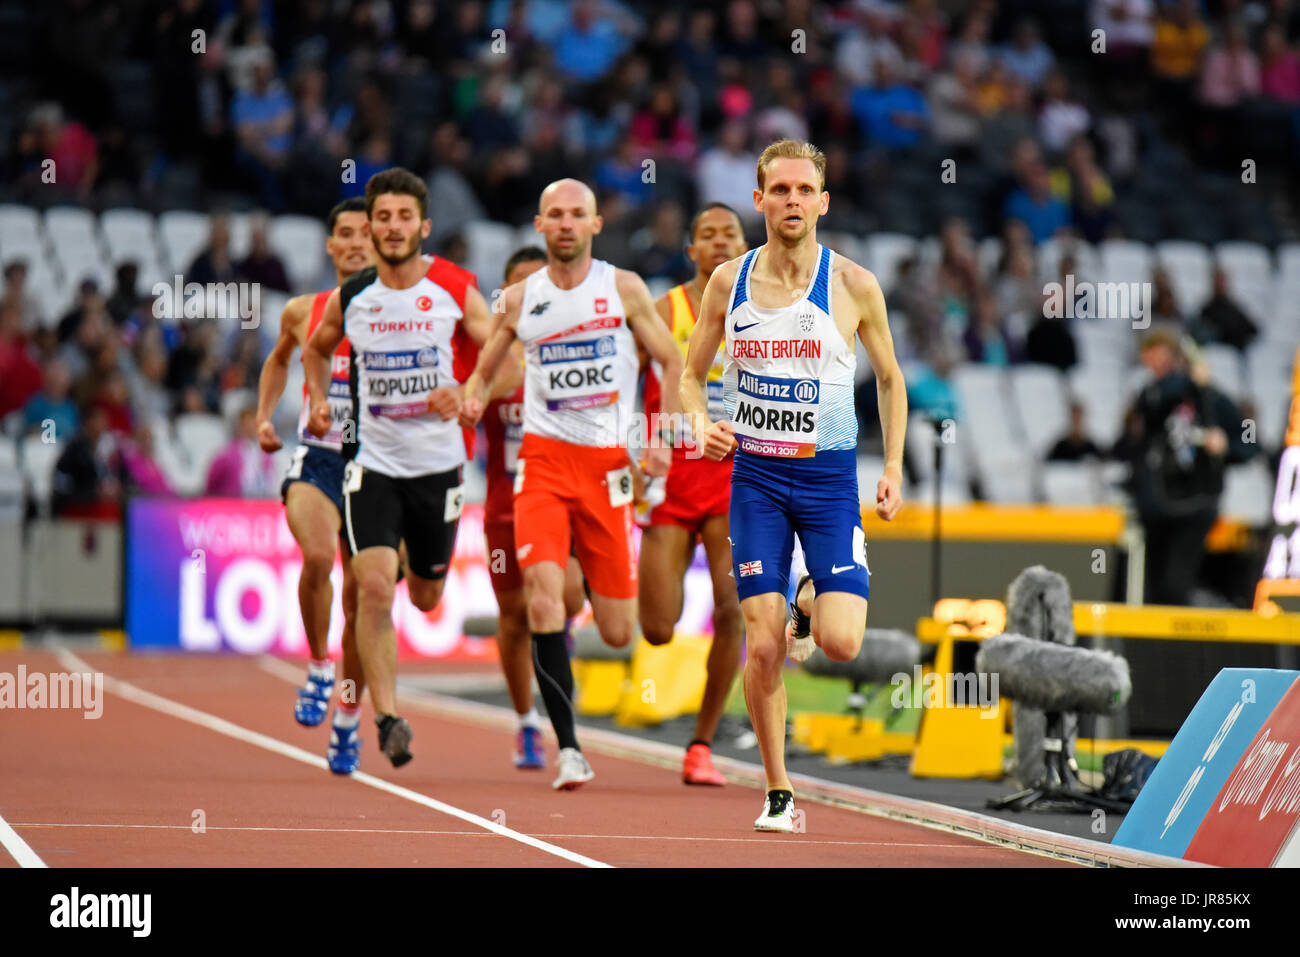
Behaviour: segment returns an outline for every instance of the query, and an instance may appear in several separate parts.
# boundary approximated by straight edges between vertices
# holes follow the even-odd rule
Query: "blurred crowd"
[[[428,250],[464,259],[464,221],[529,222],[542,185],[566,174],[594,184],[605,222],[596,253],[651,280],[685,280],[684,227],[697,203],[722,200],[739,210],[754,241],[762,233],[750,200],[757,151],[780,136],[809,139],[825,148],[831,205],[822,230],[861,236],[882,228],[940,232],[939,260],[904,261],[890,301],[900,353],[917,360],[909,391],[918,408],[946,403],[949,372],[960,363],[1042,362],[1067,370],[1078,360],[1072,320],[1046,318],[1038,256],[1042,241],[1066,234],[1092,242],[1121,233],[1116,200],[1139,166],[1152,128],[1205,164],[1232,167],[1228,146],[1265,127],[1292,151],[1300,97],[1300,8],[1291,0],[970,0],[856,0],[828,3],[734,0],[717,4],[536,0],[299,0],[56,0],[37,13],[30,27],[47,55],[32,59],[29,76],[0,85],[11,108],[0,167],[3,196],[23,202],[258,208],[319,216],[340,198],[361,194],[372,172],[399,163],[427,178],[434,229]],[[153,319],[129,262],[119,268],[113,290],[85,281],[64,315],[45,316],[24,288],[25,264],[7,261],[0,310],[0,416],[28,431],[49,427],[100,450],[108,433],[139,454],[115,456],[118,478],[145,489],[166,481],[150,468],[151,424],[186,411],[224,412],[241,442],[238,413],[223,397],[254,386],[265,342],[211,322],[168,324]],[[1247,348],[1255,327],[1220,280],[1210,304],[1187,316],[1157,271],[1156,321],[1200,340]],[[186,273],[186,281],[249,280],[288,290],[283,267],[255,229],[253,254],[235,263],[219,216],[210,243]],[[954,159],[967,206],[933,223],[912,215],[908,183],[932,194],[944,158]],[[976,263],[976,239],[1001,235],[1004,251],[991,274]],[[261,488],[256,466],[235,467],[249,488]],[[103,466],[83,449],[81,475]],[[56,182],[42,180],[43,161],[54,159]]]

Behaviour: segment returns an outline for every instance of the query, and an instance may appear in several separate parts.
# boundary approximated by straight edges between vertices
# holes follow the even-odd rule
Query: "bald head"
[[[539,200],[539,211],[535,219],[535,229],[545,237],[548,255],[554,260],[569,262],[590,257],[591,238],[600,232],[602,221],[596,211],[596,200],[593,192],[586,184],[575,179],[567,178],[553,182],[544,189]]]
[[[543,190],[539,199],[539,215],[545,215],[548,207],[557,205],[561,207],[586,206],[589,215],[596,216],[596,199],[594,193],[584,182],[571,178],[564,178],[551,183]]]

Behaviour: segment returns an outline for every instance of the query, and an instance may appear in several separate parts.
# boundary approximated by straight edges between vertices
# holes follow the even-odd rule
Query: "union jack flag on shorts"
[[[762,561],[752,561],[750,562],[743,562],[739,564],[739,571],[741,576],[745,577],[762,574]]]

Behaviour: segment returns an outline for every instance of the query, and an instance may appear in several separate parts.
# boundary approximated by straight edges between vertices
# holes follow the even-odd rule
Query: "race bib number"
[[[355,493],[360,491],[362,485],[363,469],[356,461],[350,461],[345,465],[344,486],[345,493]]]
[[[444,523],[450,523],[458,520],[463,510],[465,494],[464,484],[447,489],[444,513]]]
[[[431,346],[412,350],[384,351],[367,351],[361,355],[362,367],[365,371],[365,403],[368,413],[377,418],[398,419],[421,416],[428,413],[427,395],[439,386],[440,357],[438,349]]]
[[[606,478],[611,506],[617,508],[631,503],[634,497],[633,490],[633,484],[630,467],[625,467],[607,472]]]
[[[734,420],[739,447],[747,453],[786,458],[811,457],[815,455],[820,394],[820,381],[810,378],[780,378],[740,372],[737,382],[737,400]]]
[[[538,357],[542,372],[543,391],[548,411],[591,409],[616,404],[619,396],[615,373],[616,341],[612,333],[589,338],[543,343],[539,346]]]

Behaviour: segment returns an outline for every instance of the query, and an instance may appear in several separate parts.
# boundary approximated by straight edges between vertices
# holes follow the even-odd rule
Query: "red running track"
[[[372,717],[365,706],[362,781],[334,776],[322,764],[329,728],[302,729],[292,718],[293,686],[249,658],[81,653],[79,658],[106,675],[101,718],[89,721],[77,710],[12,710],[0,715],[0,816],[46,865],[57,866],[417,866],[736,866],[972,867],[1071,866],[1062,862],[840,807],[800,801],[806,832],[792,835],[761,834],[751,829],[763,801],[760,790],[735,783],[718,789],[686,788],[675,773],[641,761],[591,752],[596,780],[574,792],[552,791],[553,770],[522,773],[511,766],[512,736],[471,721],[409,709],[415,759],[399,771],[379,755]],[[64,672],[78,668],[73,659],[46,652],[0,653],[0,672]],[[15,856],[0,849],[0,866],[16,866]],[[112,692],[113,678],[125,683],[128,698]],[[174,708],[135,689],[198,712]],[[169,709],[162,713],[137,698]]]

